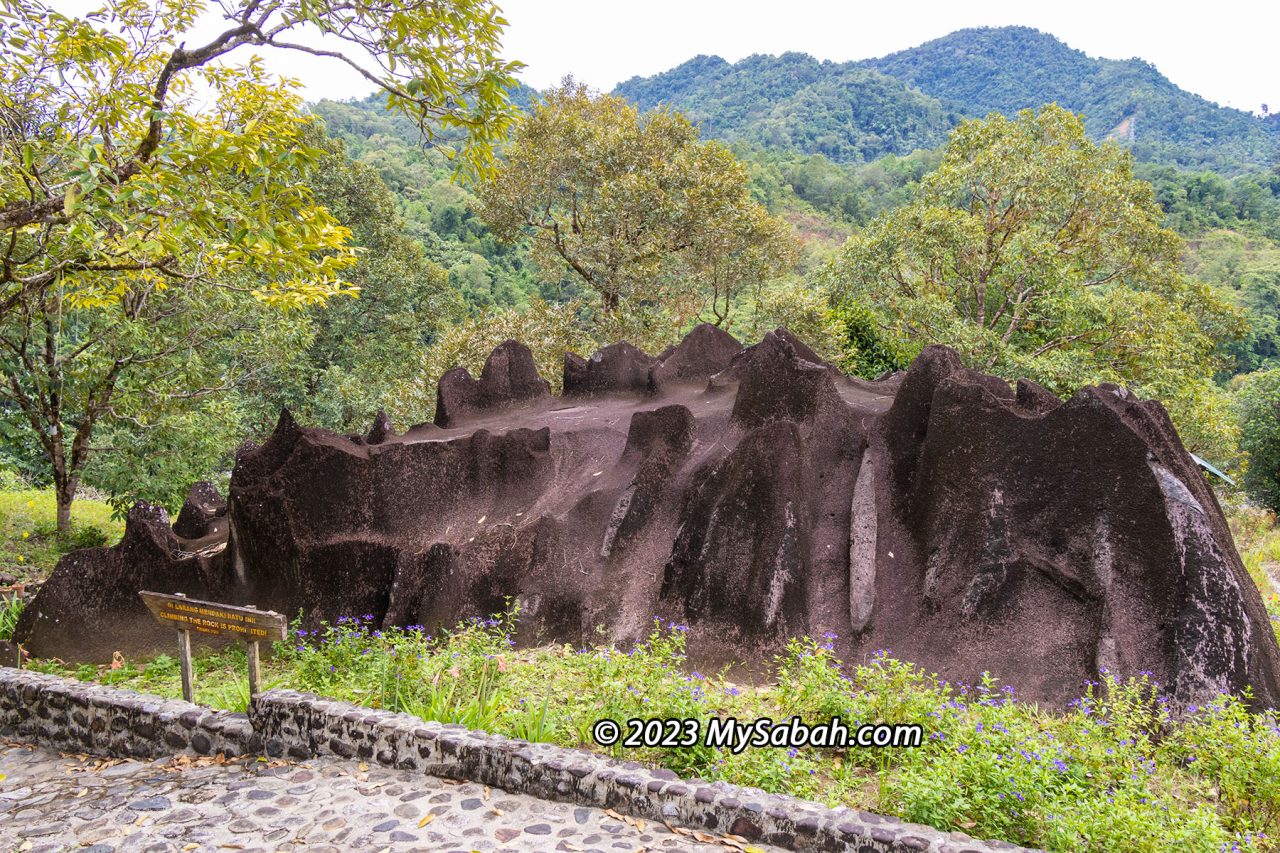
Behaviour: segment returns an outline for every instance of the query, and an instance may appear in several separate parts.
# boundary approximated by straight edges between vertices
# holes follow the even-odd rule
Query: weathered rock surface
[[[115,547],[82,549],[63,556],[50,578],[23,611],[14,636],[33,656],[108,662],[117,649],[128,656],[153,651],[175,652],[176,632],[157,623],[137,595],[140,590],[168,593],[183,593],[193,598],[225,600],[236,596],[224,559],[226,532],[225,506],[209,484],[199,483],[193,486],[176,526],[193,535],[189,538],[180,537],[171,526],[165,509],[139,501],[128,513],[124,537]],[[202,521],[195,506],[209,511]],[[222,529],[222,541],[210,543]]]
[[[655,616],[688,624],[691,656],[711,661],[766,660],[790,635],[835,633],[837,652],[854,661],[883,648],[954,680],[973,682],[987,669],[1031,698],[1058,704],[1076,696],[1103,669],[1152,672],[1176,699],[1189,702],[1251,686],[1260,706],[1280,701],[1280,655],[1259,595],[1239,561],[1215,497],[1183,448],[1162,407],[1114,387],[1087,388],[1065,403],[1030,382],[1008,383],[964,368],[953,351],[929,347],[905,374],[872,383],[846,377],[782,328],[746,349],[720,330],[701,327],[657,358],[620,343],[585,359],[566,355],[564,397],[551,397],[526,348],[511,341],[496,349],[478,380],[456,370],[441,378],[437,420],[396,436],[382,418],[368,436],[349,437],[300,426],[285,412],[269,442],[241,450],[231,484],[228,547],[212,557],[183,557],[163,519],[138,510],[120,547],[71,554],[42,591],[18,630],[37,654],[99,658],[125,645],[139,651],[154,639],[141,609],[124,607],[139,587],[207,595],[322,620],[368,613],[385,625],[438,624],[494,613],[511,597],[521,602],[523,639],[589,642],[600,625],[621,642],[643,637]],[[118,607],[83,609],[90,590],[111,590]],[[56,628],[71,618],[86,628],[74,637]]]

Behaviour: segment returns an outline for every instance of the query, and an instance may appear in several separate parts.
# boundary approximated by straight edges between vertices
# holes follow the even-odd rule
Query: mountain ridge
[[[685,111],[710,137],[825,155],[841,162],[857,162],[939,145],[948,130],[963,118],[982,117],[993,111],[1008,114],[1054,102],[1085,116],[1086,126],[1095,139],[1114,138],[1131,147],[1137,159],[1189,168],[1209,168],[1231,173],[1272,165],[1280,151],[1280,122],[1217,104],[1178,87],[1147,60],[1094,58],[1048,33],[1026,27],[968,28],[883,57],[845,62],[822,61],[803,53],[755,54],[732,64],[720,56],[701,54],[661,74],[624,80],[613,91],[647,109],[662,105]]]

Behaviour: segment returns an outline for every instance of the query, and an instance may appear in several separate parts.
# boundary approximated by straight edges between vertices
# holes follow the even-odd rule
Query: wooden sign
[[[257,694],[260,672],[258,642],[263,641],[283,641],[287,635],[287,619],[279,613],[188,598],[181,594],[166,594],[143,591],[138,594],[156,619],[178,630],[183,692],[186,701],[193,701],[193,683],[191,662],[190,639],[192,631],[209,636],[235,636],[247,640],[250,695]]]
[[[236,635],[250,641],[284,641],[287,631],[287,619],[279,613],[186,598],[181,595],[170,595],[143,591],[139,593],[144,602],[156,618],[180,630],[188,630],[211,636]]]

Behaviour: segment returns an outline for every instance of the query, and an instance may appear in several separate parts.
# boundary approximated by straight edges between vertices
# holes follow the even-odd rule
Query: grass
[[[418,629],[379,631],[367,619],[347,620],[313,633],[295,630],[264,668],[265,685],[290,687],[365,705],[571,747],[588,747],[711,780],[716,779],[889,814],[951,830],[1056,850],[1275,850],[1270,837],[1280,834],[1280,732],[1274,714],[1252,714],[1231,697],[1223,697],[1175,722],[1148,675],[1108,676],[1064,712],[1044,711],[988,678],[978,685],[950,684],[882,651],[862,664],[845,664],[834,657],[831,637],[796,639],[774,663],[775,682],[757,687],[732,683],[722,675],[688,671],[682,626],[656,623],[648,639],[625,651],[607,646],[516,649],[511,640],[516,614],[510,613],[432,636]],[[699,745],[661,749],[602,749],[591,741],[592,723],[607,716],[623,725],[631,718],[711,719],[731,715],[741,720],[800,717],[814,723],[838,715],[851,726],[866,722],[922,723],[928,736],[916,749],[843,750],[750,748],[737,755]],[[163,656],[144,664],[67,668],[39,661],[39,669],[170,696],[179,695],[177,665]],[[243,653],[234,650],[196,658],[198,700],[239,711],[247,701]]]
[[[8,575],[24,583],[37,582],[46,578],[63,555],[77,548],[115,544],[123,533],[123,522],[112,519],[110,506],[104,502],[81,497],[72,504],[72,532],[62,536],[56,530],[56,504],[52,490],[24,489],[0,492],[0,574]]]

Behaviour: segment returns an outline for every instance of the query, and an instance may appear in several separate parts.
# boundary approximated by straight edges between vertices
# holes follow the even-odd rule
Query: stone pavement
[[[249,758],[228,762],[182,757],[146,762],[61,755],[51,750],[8,742],[0,749],[0,853],[77,850],[81,853],[119,851],[309,851],[446,851],[492,853],[511,851],[591,851],[595,853],[714,853],[745,849],[775,853],[780,848],[745,844],[733,839],[632,819],[610,811],[553,802],[414,773],[328,759],[286,763]]]

